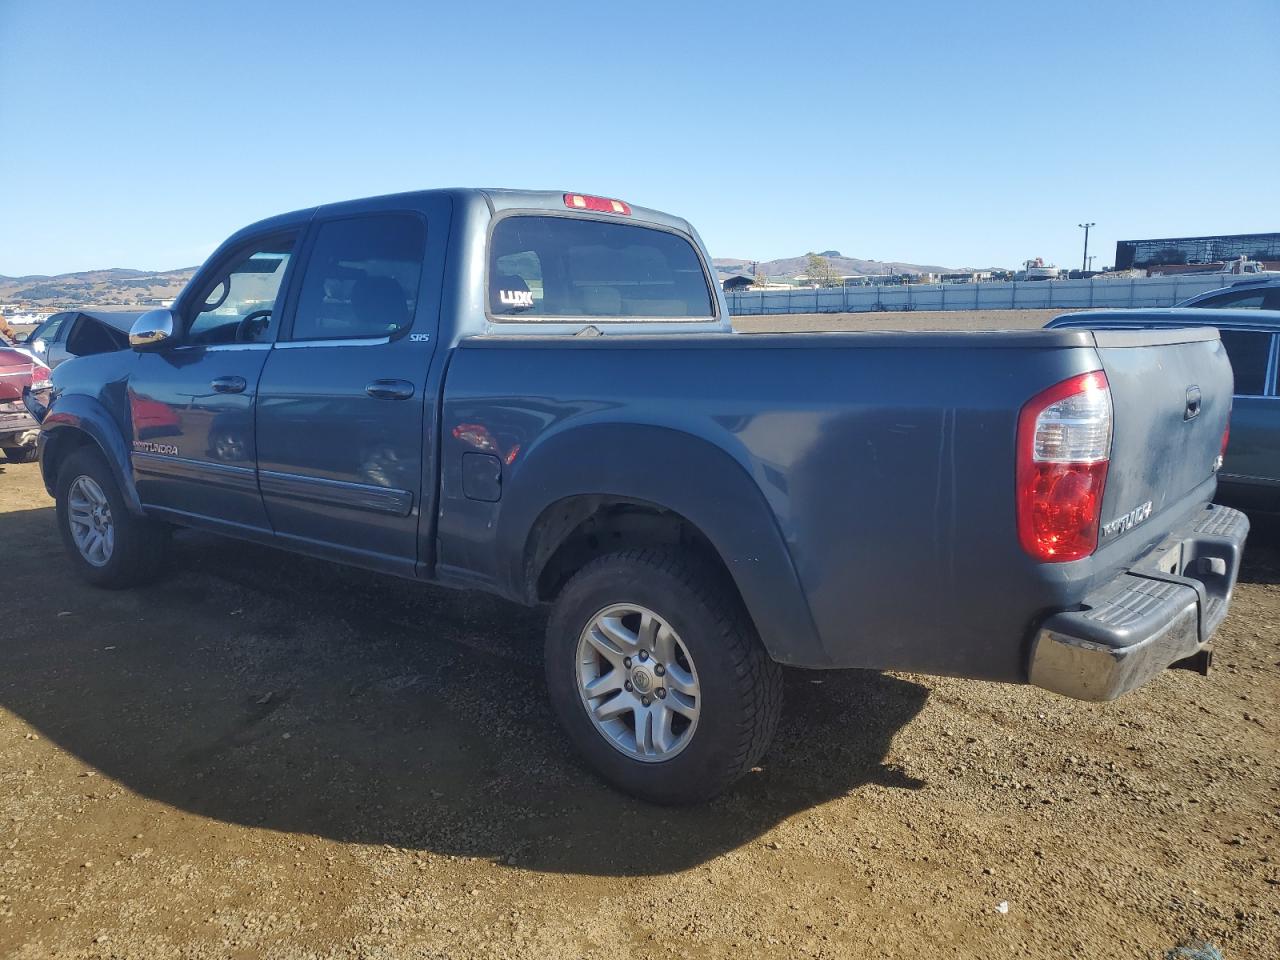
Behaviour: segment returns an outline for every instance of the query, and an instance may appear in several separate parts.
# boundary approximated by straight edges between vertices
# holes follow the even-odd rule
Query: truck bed
[[[594,486],[604,480],[619,492],[696,513],[720,549],[772,655],[798,666],[887,668],[1025,682],[1031,626],[1049,611],[1070,607],[1134,562],[1213,496],[1213,460],[1228,412],[1231,373],[1214,330],[1153,332],[1035,331],[708,336],[483,336],[462,341],[450,366],[445,387],[440,562],[444,570],[521,598],[521,571],[503,558],[521,554],[518,536],[557,493],[568,497],[588,458]],[[1130,510],[1155,490],[1150,519],[1104,542],[1094,556],[1068,563],[1037,564],[1019,547],[1014,508],[1016,418],[1023,404],[1051,383],[1104,368],[1115,393],[1115,451],[1101,514],[1104,521]],[[456,423],[484,423],[514,455],[502,469],[502,498],[479,502],[461,492],[460,457],[468,448],[448,435]],[[1187,378],[1196,380],[1205,399],[1197,425],[1184,430],[1181,423]],[[806,635],[783,599],[794,580],[813,630]],[[772,558],[761,543],[781,543],[783,559]]]

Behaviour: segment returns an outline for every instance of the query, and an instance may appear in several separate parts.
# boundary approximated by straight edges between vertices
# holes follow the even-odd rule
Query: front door
[[[316,220],[310,232],[301,278],[280,340],[272,347],[263,372],[256,415],[259,480],[268,517],[277,535],[308,551],[362,565],[411,575],[417,558],[417,535],[422,486],[427,379],[437,326],[442,257],[427,257],[429,231],[437,241],[447,233],[447,224],[423,211],[388,210]]]
[[[297,239],[296,232],[283,232],[257,239],[235,249],[212,271],[177,321],[173,346],[141,354],[129,381],[128,398],[132,428],[132,463],[141,502],[192,518],[203,518],[248,529],[269,529],[256,478],[253,408],[260,376],[277,328],[276,303],[281,296]]]

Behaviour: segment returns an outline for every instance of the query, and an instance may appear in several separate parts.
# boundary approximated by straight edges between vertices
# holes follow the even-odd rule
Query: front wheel
[[[591,562],[570,580],[556,600],[548,626],[545,663],[550,698],[565,731],[592,767],[610,783],[644,800],[661,803],[692,803],[715,797],[754,766],[768,747],[781,712],[781,669],[769,658],[738,599],[717,572],[678,551],[646,548],[611,554]]]
[[[93,585],[113,588],[137,585],[155,578],[163,568],[169,537],[168,528],[163,524],[131,513],[108,465],[96,451],[84,447],[70,455],[59,471],[56,492],[57,519],[64,545],[77,572]]]

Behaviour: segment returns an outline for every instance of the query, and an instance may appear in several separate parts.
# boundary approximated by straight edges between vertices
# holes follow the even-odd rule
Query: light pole
[[[1090,228],[1096,225],[1096,222],[1078,223],[1079,227],[1084,229],[1084,247],[1082,261],[1082,272],[1087,272],[1088,258],[1088,240]]]

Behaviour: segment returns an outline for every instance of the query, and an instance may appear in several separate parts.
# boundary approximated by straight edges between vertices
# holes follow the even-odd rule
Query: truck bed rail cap
[[[741,334],[737,333],[669,332],[610,334],[598,337],[578,337],[562,330],[510,333],[488,333],[463,339],[458,345],[463,348],[494,348],[516,344],[522,347],[598,349],[605,347],[625,347],[629,349],[667,349],[677,346],[683,349],[720,348],[730,345],[742,349],[815,349],[848,348],[871,349],[931,348],[938,349],[1056,349],[1091,348],[1096,345],[1095,330],[1077,329],[941,332],[917,331],[867,331]],[[1177,342],[1156,340],[1150,342]]]

